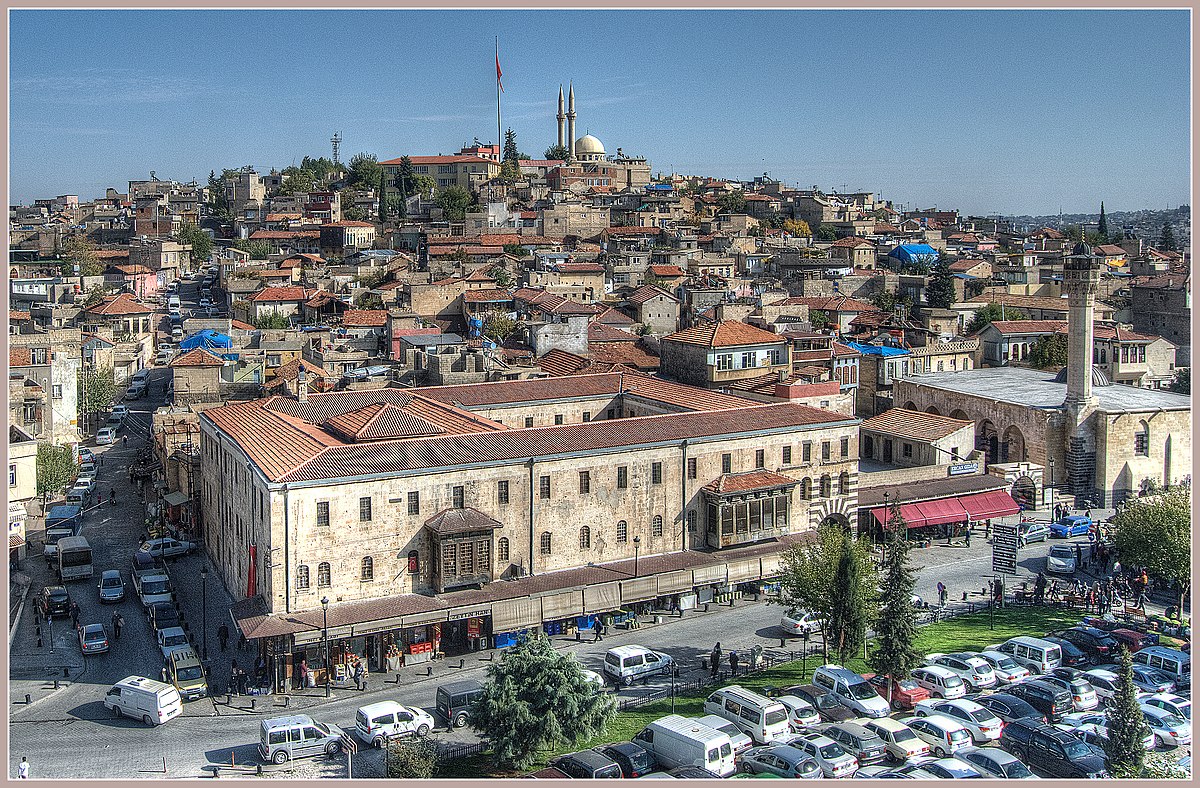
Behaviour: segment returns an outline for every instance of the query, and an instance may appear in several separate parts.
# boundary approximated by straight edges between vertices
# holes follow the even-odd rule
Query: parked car
[[[945,667],[939,666],[925,666],[911,670],[911,677],[920,686],[926,689],[932,697],[951,699],[961,697],[966,694],[966,685],[962,678]]]
[[[822,777],[822,770],[819,764],[803,750],[794,746],[778,744],[752,747],[741,756],[738,769],[745,774],[772,774],[784,778],[814,779]]]
[[[715,714],[708,714],[694,719],[697,722],[724,733],[729,736],[735,757],[756,745],[754,739],[731,721]]]
[[[1103,739],[1107,738],[1107,715],[1103,712],[1092,712],[1068,715],[1063,721],[1054,727],[1077,735],[1086,743],[1103,748]],[[1156,744],[1156,737],[1148,728],[1146,734],[1143,738],[1142,745],[1146,750],[1153,750]]]
[[[175,626],[161,628],[157,630],[157,642],[165,660],[169,659],[171,652],[180,647],[187,647],[189,643],[188,637],[186,633],[181,627]]]
[[[880,697],[874,687],[862,676],[842,666],[834,664],[825,664],[815,670],[812,679],[812,684],[828,691],[842,704],[860,716],[871,718],[887,717],[890,711],[886,701]]]
[[[110,418],[118,418],[123,421],[128,417],[129,413],[128,407],[123,404],[118,404],[113,406],[111,413]],[[142,382],[144,386],[144,381],[135,381],[131,385]]]
[[[1083,672],[1083,677],[1094,689],[1102,705],[1107,705],[1114,700],[1117,689],[1119,678],[1115,672],[1102,668],[1093,668]]]
[[[1139,699],[1142,704],[1158,708],[1187,720],[1191,720],[1191,703],[1190,699],[1172,693],[1156,693]]]
[[[927,656],[924,661],[926,665],[943,667],[962,678],[970,691],[976,691],[996,686],[997,678],[989,663],[977,655],[965,652],[943,654],[939,653],[932,653]]]
[[[94,491],[97,483],[93,477],[86,475],[80,475],[73,486],[73,491],[80,493],[85,498],[89,497]]]
[[[957,722],[967,728],[976,744],[986,744],[997,740],[1002,733],[1004,722],[995,714],[985,707],[971,700],[961,698],[952,700],[942,700],[930,699],[917,704],[915,711],[916,716],[928,717],[937,714],[943,715]]]
[[[179,613],[171,602],[155,602],[148,606],[147,611],[148,619],[152,628],[156,632],[168,628],[180,626]]]
[[[981,772],[969,763],[961,760],[957,757],[945,757],[919,764],[921,769],[932,774],[939,779],[978,779],[984,776]]]
[[[791,609],[781,619],[780,628],[786,635],[801,636],[806,633],[810,635],[819,632],[821,628],[821,623],[818,614],[798,609]]]
[[[875,734],[883,741],[888,758],[896,763],[901,763],[911,758],[917,758],[927,756],[930,750],[929,745],[910,728],[902,722],[889,718],[876,719],[863,722],[864,727]]]
[[[1010,753],[996,747],[986,747],[960,752],[956,757],[968,763],[981,773],[985,777],[993,777],[1003,779],[1038,779],[1027,765]]]
[[[64,617],[69,615],[71,600],[66,588],[62,586],[45,586],[37,599],[37,608],[43,618]]]
[[[1049,537],[1050,533],[1049,527],[1044,523],[1034,522],[1030,521],[1019,524],[1017,529],[1018,537],[1024,537],[1024,541],[1027,545],[1032,542],[1046,541]]]
[[[1184,643],[1181,649],[1174,649],[1156,645],[1146,646],[1133,655],[1133,664],[1138,665],[1144,665],[1161,670],[1172,678],[1180,689],[1190,689],[1190,641]]]
[[[1068,640],[1053,636],[1045,636],[1044,640],[1059,646],[1061,657],[1060,665],[1068,667],[1085,668],[1090,665],[1092,661],[1086,652]]]
[[[883,739],[869,729],[856,722],[849,721],[837,723],[827,723],[818,727],[819,731],[829,738],[837,742],[845,750],[856,758],[860,766],[879,763],[887,757],[887,751]]]
[[[1084,679],[1080,678],[1069,679],[1053,674],[1047,674],[1038,680],[1062,688],[1069,692],[1072,698],[1072,706],[1074,711],[1086,711],[1094,709],[1100,705],[1100,701],[1094,687]]]
[[[769,744],[788,734],[790,729],[787,711],[783,705],[772,699],[737,685],[729,685],[716,690],[705,700],[704,711],[732,724],[739,730],[753,739],[752,743]]]
[[[156,365],[165,365],[171,360],[174,355],[174,351],[169,349],[161,349],[157,351],[154,361]]]
[[[559,756],[550,761],[550,765],[562,771],[573,778],[593,779],[610,778],[619,779],[623,776],[621,768],[614,760],[594,750],[583,750],[578,752]]]
[[[1190,722],[1158,707],[1142,703],[1140,705],[1146,723],[1150,728],[1158,741],[1164,748],[1172,748],[1191,744],[1191,735]]]
[[[98,585],[99,602],[104,603],[120,603],[126,598],[126,587],[121,572],[117,570],[103,570]]]
[[[1172,676],[1161,670],[1147,666],[1135,663],[1132,668],[1133,676],[1133,682],[1140,690],[1154,694],[1173,692],[1176,688],[1176,684]]]
[[[114,443],[116,436],[116,429],[109,427],[103,427],[97,431],[95,438],[95,443],[98,445],[108,445]]]
[[[938,714],[934,714],[927,716],[913,716],[899,720],[913,730],[919,737],[930,745],[931,750],[936,757],[946,757],[972,746],[972,735],[967,728],[954,719]]]
[[[1125,627],[1119,627],[1109,630],[1109,635],[1127,648],[1131,653],[1135,654],[1144,648],[1157,644],[1158,640],[1157,635],[1136,630]]]
[[[609,649],[605,656],[603,667],[604,674],[611,680],[629,687],[635,680],[655,675],[665,675],[670,671],[673,661],[670,656],[639,645],[626,645]]]
[[[104,624],[92,623],[94,624],[84,624],[79,627],[77,632],[82,654],[87,655],[106,653],[109,649],[109,642]]]
[[[620,742],[594,748],[598,752],[616,762],[621,769],[623,778],[638,778],[655,771],[658,764],[651,753],[631,742]]]
[[[467,679],[439,686],[436,692],[436,709],[441,717],[447,721],[448,726],[456,728],[464,727],[469,721],[470,706],[484,693],[484,687],[479,681]]]
[[[840,703],[837,697],[830,692],[822,688],[811,684],[797,685],[786,688],[784,692],[799,698],[815,708],[821,720],[827,722],[847,721],[856,717],[856,713]]]
[[[1059,544],[1051,547],[1046,559],[1045,571],[1047,574],[1066,575],[1074,574],[1077,570],[1076,559],[1076,553],[1073,547],[1067,544]]]
[[[1089,517],[1081,515],[1066,515],[1049,526],[1051,538],[1069,538],[1075,536],[1087,535],[1092,527],[1092,522]]]
[[[1018,663],[1009,655],[996,651],[980,651],[978,656],[991,665],[1000,685],[1006,685],[1022,681],[1030,677],[1030,671]]]
[[[1031,679],[1008,688],[1006,692],[1024,700],[1044,715],[1052,722],[1058,721],[1065,715],[1073,711],[1073,699],[1069,690],[1063,688],[1038,679]]]
[[[291,759],[321,755],[332,756],[341,754],[347,733],[336,725],[319,722],[306,715],[294,715],[263,720],[260,725],[260,740],[258,751],[263,760],[282,765]]]
[[[866,677],[880,697],[886,700],[890,697],[891,707],[896,710],[911,710],[918,703],[931,697],[929,691],[910,678],[898,681],[884,675],[866,674]]]
[[[1077,737],[1048,725],[1040,724],[1030,720],[1019,720],[1008,724],[999,742],[1000,746],[1031,767],[1061,778],[1088,778],[1107,777],[1106,765],[1103,757],[1099,756],[1093,748]]]
[[[858,770],[859,765],[855,757],[846,752],[837,742],[820,733],[799,734],[789,742],[790,745],[803,751],[819,765],[823,775],[828,778],[850,777]]]
[[[161,558],[176,558],[188,555],[195,551],[197,545],[193,542],[180,540],[170,537],[163,537],[149,540],[140,545],[139,549]]]
[[[788,694],[773,698],[783,705],[787,711],[790,731],[794,733],[799,733],[820,722],[820,717],[816,708],[809,702],[795,695]]]
[[[1087,626],[1078,626],[1073,628],[1059,630],[1049,633],[1047,637],[1052,637],[1069,642],[1085,653],[1092,664],[1097,664],[1109,661],[1116,652],[1118,643],[1109,633],[1095,627]]]
[[[701,767],[685,765],[673,768],[666,772],[667,776],[673,779],[715,779],[722,776]]]
[[[1000,652],[1010,656],[1019,664],[1027,668],[1031,674],[1043,674],[1061,665],[1061,650],[1058,645],[1041,638],[1022,636],[1016,636],[1002,643],[989,646],[987,650]]]
[[[91,449],[84,447],[79,447],[78,450],[79,462],[84,463],[89,462],[95,464],[97,458],[95,454]]]
[[[1033,719],[1043,723],[1049,721],[1047,716],[1023,699],[1006,692],[988,695],[978,696],[972,699],[977,703],[998,716],[1006,724],[1018,719]]]

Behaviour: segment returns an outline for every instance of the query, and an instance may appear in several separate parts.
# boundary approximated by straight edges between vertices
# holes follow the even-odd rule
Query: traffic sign
[[[995,524],[992,530],[992,564],[993,572],[1011,574],[1017,574],[1017,557],[1019,543],[1016,526],[1007,524]]]

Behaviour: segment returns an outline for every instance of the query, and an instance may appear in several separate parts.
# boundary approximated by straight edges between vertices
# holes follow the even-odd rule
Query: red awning
[[[924,515],[917,509],[915,504],[902,504],[899,508],[901,517],[905,520],[909,528],[920,527],[928,524]],[[888,511],[889,507],[878,507],[871,510],[873,516],[881,525],[885,525],[888,519],[892,516]]]
[[[1019,514],[1020,508],[1008,492],[1001,490],[992,490],[986,492],[962,496],[958,500],[970,515],[972,520],[977,521]]]
[[[914,505],[924,517],[925,525],[934,525],[967,522],[970,516],[957,499],[952,497],[943,499],[920,502]]]

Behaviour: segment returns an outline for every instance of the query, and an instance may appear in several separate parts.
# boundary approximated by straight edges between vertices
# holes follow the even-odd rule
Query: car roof
[[[612,765],[615,763],[611,758],[594,750],[586,749],[577,752],[565,754],[554,759],[555,763],[563,761],[568,759],[578,761],[591,768],[600,768]]]
[[[927,716],[910,718],[911,719],[925,720],[942,728],[951,730],[964,729],[966,728],[958,721],[943,714],[935,713]]]
[[[182,627],[168,627],[160,630],[160,634],[165,637],[171,635],[179,634],[186,635]]]
[[[628,656],[653,652],[647,647],[639,645],[623,645],[613,647],[608,650],[608,653],[612,653],[621,656]]]
[[[954,672],[943,666],[939,665],[924,665],[913,669],[913,673],[919,670],[931,673],[942,677],[957,676]]]
[[[101,574],[102,579],[114,577],[121,578],[122,576],[120,570],[112,569],[107,570],[103,570]]]
[[[363,712],[369,715],[376,713],[393,711],[404,707],[396,701],[387,700],[376,702],[359,707],[358,711]]]
[[[85,632],[94,631],[103,631],[103,624],[97,623],[91,623],[87,624],[84,624],[82,628]]]
[[[899,720],[889,717],[882,717],[869,720],[863,725],[874,725],[886,731],[894,732],[902,730],[908,727],[906,724]]]
[[[261,726],[265,728],[278,727],[288,725],[297,725],[310,724],[316,722],[309,715],[291,715],[262,720]]]

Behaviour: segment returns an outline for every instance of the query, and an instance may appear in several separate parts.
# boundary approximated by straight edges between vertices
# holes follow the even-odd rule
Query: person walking
[[[362,659],[356,661],[353,673],[353,677],[357,690],[361,692],[365,689],[365,671]]]
[[[77,604],[73,599],[70,604],[69,611],[73,626],[78,629],[79,623],[80,610]]]
[[[969,525],[965,534],[965,546],[969,549],[971,545],[971,528]]]
[[[19,779],[29,779],[30,766],[25,756],[22,756],[21,762],[18,766],[18,775]]]
[[[119,640],[121,636],[121,631],[124,623],[123,618],[118,612],[114,612],[112,619],[113,630],[115,639]]]
[[[116,506],[116,494],[114,488],[110,488],[110,495],[109,499],[111,505]]]
[[[594,638],[593,642],[601,642],[606,633],[603,619],[598,617],[595,621],[593,626],[594,632]]]
[[[222,624],[218,629],[217,633],[221,651],[223,653],[227,650],[227,646],[229,635],[229,631],[226,624]]]
[[[738,656],[736,651],[731,650],[729,653],[729,661],[731,669],[731,676],[736,676],[738,667]]]
[[[236,659],[232,661],[230,675],[229,690],[231,694],[237,695],[241,695],[238,676],[239,672],[239,668]]]
[[[721,644],[717,642],[710,655],[710,670],[712,677],[716,677],[719,672],[722,653]]]
[[[300,666],[300,685],[299,689],[306,689],[309,685],[309,670],[306,659],[302,659]]]

